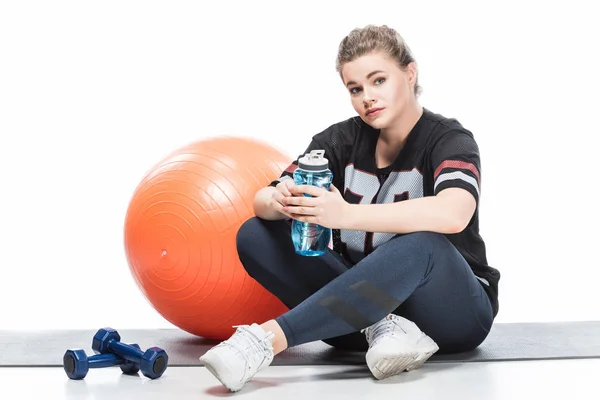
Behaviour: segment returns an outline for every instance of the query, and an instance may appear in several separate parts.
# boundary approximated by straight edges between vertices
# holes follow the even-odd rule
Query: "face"
[[[343,81],[349,91],[353,107],[362,119],[368,124],[377,129],[384,129],[401,117],[405,109],[415,100],[414,89],[416,78],[416,66],[413,62],[404,70],[400,68],[396,62],[383,53],[370,53],[344,65],[341,72]]]

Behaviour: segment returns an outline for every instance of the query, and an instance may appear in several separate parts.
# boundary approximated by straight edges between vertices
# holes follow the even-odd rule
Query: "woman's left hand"
[[[292,196],[284,198],[284,211],[289,214],[298,221],[317,224],[328,228],[337,229],[342,228],[342,224],[349,216],[350,204],[346,202],[337,188],[332,184],[329,191],[312,185],[298,185],[290,189]],[[310,195],[314,197],[307,197],[303,194]]]

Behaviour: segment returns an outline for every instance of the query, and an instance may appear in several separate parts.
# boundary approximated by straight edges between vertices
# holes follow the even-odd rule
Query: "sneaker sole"
[[[401,373],[405,371],[411,371],[420,368],[433,354],[439,350],[438,346],[432,339],[427,336],[424,336],[415,351],[401,356],[387,356],[383,357],[374,364],[372,368],[370,368],[374,376],[379,380],[387,378]]]
[[[370,368],[375,378],[379,380],[387,378],[401,373],[414,363],[416,358],[418,355],[417,353],[413,353],[402,357],[398,356],[392,357],[385,357],[378,360],[372,368]]]
[[[435,353],[439,350],[439,346],[428,336],[424,336],[418,345],[417,350],[421,356],[415,360],[414,364],[409,366],[406,370],[409,371],[414,370],[419,368]]]
[[[232,392],[236,392],[240,390],[243,386],[243,385],[239,387],[232,387],[226,383],[224,381],[216,371],[212,365],[211,365],[210,361],[202,358],[199,360],[203,361],[204,367],[224,386],[230,391]]]

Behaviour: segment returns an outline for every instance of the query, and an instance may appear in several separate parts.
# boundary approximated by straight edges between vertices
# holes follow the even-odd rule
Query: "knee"
[[[278,220],[274,221],[266,220],[256,217],[251,217],[242,224],[236,234],[236,249],[239,258],[247,272],[249,272],[250,265],[255,265],[257,260],[263,260],[266,252],[267,253],[281,247],[282,243],[285,239],[285,234],[289,235],[289,228],[284,220]]]
[[[445,251],[449,242],[447,238],[442,234],[433,232],[415,232],[409,234],[399,235],[383,245],[391,255],[393,257],[398,257],[407,260],[408,257],[420,260],[425,262],[419,262],[418,265],[422,265],[426,270],[427,274],[430,270],[431,266],[433,265],[432,261],[438,252]]]
[[[444,238],[444,235],[436,232],[422,231],[415,232],[405,235],[408,237],[417,242],[424,243],[430,243],[435,244]]]
[[[251,217],[242,224],[239,229],[236,235],[236,248],[238,255],[242,256],[248,254],[249,250],[254,249],[260,237],[261,225],[261,220],[257,217]]]
[[[412,253],[432,254],[435,248],[438,248],[443,242],[448,240],[444,235],[435,232],[421,231],[419,232],[415,232],[403,235],[399,235],[394,238],[393,241],[402,242],[404,246],[409,246]]]
[[[260,234],[260,220],[256,217],[252,217],[243,223],[240,227],[236,235],[236,245],[237,255],[243,267],[248,274],[250,276],[254,278],[256,274],[254,270],[258,264],[252,260],[257,256],[252,252],[256,250]]]
[[[435,232],[421,231],[423,232],[415,232],[409,235],[413,241],[423,248],[429,252],[433,252],[435,249],[444,248],[451,244],[447,237],[443,234]]]

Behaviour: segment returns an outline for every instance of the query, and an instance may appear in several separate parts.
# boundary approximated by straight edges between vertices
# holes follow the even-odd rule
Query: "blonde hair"
[[[372,52],[377,51],[383,52],[395,60],[401,69],[405,69],[411,62],[416,62],[410,49],[400,34],[395,30],[385,25],[379,26],[369,25],[362,28],[357,28],[352,30],[340,43],[336,60],[336,71],[341,74],[342,67],[347,63],[352,61],[359,57]],[[414,89],[415,96],[418,96],[422,91],[417,78]]]

